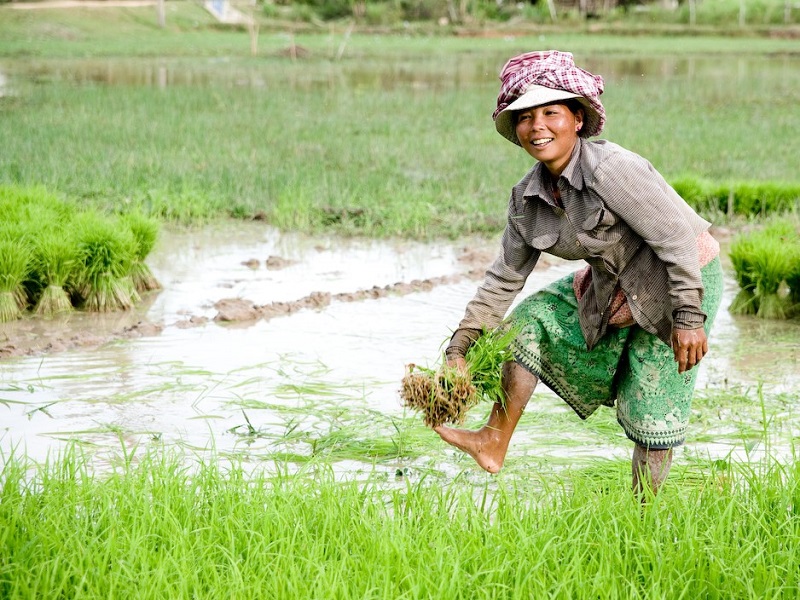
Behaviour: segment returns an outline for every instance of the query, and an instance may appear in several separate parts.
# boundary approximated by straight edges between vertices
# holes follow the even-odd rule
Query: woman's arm
[[[523,287],[527,278],[535,266],[541,253],[526,243],[515,224],[516,219],[510,210],[501,242],[501,251],[486,273],[483,281],[472,300],[467,305],[465,313],[446,350],[448,362],[464,356],[469,347],[480,335],[484,329],[492,329],[500,324],[512,302]]]

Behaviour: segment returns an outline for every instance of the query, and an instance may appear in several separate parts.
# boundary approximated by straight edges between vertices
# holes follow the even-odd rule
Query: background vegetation
[[[495,100],[498,70],[509,56],[538,46],[571,50],[579,63],[605,76],[609,122],[603,136],[644,155],[707,216],[794,209],[800,184],[794,157],[800,154],[800,122],[794,109],[800,102],[792,40],[753,37],[744,45],[736,38],[700,36],[684,38],[678,46],[672,38],[548,32],[534,36],[475,38],[427,35],[377,35],[349,31],[348,25],[334,23],[314,34],[264,30],[259,36],[257,53],[253,56],[247,30],[215,27],[209,14],[195,4],[169,2],[168,27],[158,28],[153,9],[57,10],[25,11],[4,8],[0,26],[0,67],[10,82],[0,100],[0,133],[5,150],[0,157],[0,183],[23,186],[40,185],[80,202],[122,212],[136,208],[166,219],[189,222],[218,215],[266,219],[279,227],[313,231],[328,229],[351,234],[426,237],[483,233],[493,235],[502,227],[508,189],[527,169],[531,161],[494,132],[490,116]]]
[[[263,15],[270,17],[290,18],[309,22],[338,20],[351,18],[367,24],[384,25],[401,22],[435,21],[441,25],[482,25],[501,23],[516,25],[523,24],[550,24],[573,25],[583,22],[648,26],[674,24],[689,26],[710,26],[737,27],[797,24],[800,20],[800,10],[793,3],[782,0],[663,0],[653,1],[617,0],[528,0],[521,2],[505,0],[274,0],[262,5]]]

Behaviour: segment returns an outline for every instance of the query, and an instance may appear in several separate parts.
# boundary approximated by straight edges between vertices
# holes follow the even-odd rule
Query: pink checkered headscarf
[[[510,59],[504,66],[500,73],[501,87],[497,100],[497,107],[493,114],[493,119],[534,84],[553,89],[562,90],[582,96],[590,108],[596,111],[598,118],[589,120],[587,130],[580,133],[587,137],[597,135],[602,131],[605,120],[605,111],[599,97],[604,91],[603,78],[592,74],[576,66],[571,53],[552,50],[528,52]]]

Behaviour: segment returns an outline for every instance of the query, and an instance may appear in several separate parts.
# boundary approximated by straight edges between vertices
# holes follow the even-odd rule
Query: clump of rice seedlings
[[[790,251],[797,242],[791,236],[797,237],[792,228],[787,222],[779,221],[765,228],[763,235],[757,237],[758,242],[752,261],[752,267],[753,277],[756,283],[756,294],[759,306],[756,316],[768,319],[785,319],[789,317],[790,307],[787,297],[779,294],[781,284],[789,276],[793,266],[794,253]]]
[[[74,229],[77,242],[77,266],[71,285],[82,301],[83,309],[95,312],[109,312],[117,310],[127,310],[133,307],[138,298],[130,277],[130,269],[136,255],[136,242],[129,228],[117,221],[97,215],[86,213],[77,217],[74,222]]]
[[[150,254],[156,242],[159,230],[159,224],[157,220],[145,216],[140,213],[130,213],[122,219],[130,228],[136,243],[136,252],[131,268],[131,277],[135,288],[139,293],[160,289],[161,286],[145,262],[146,257]]]
[[[791,312],[791,300],[788,295],[782,292],[782,285],[791,279],[800,255],[800,238],[791,224],[785,221],[775,221],[761,230],[742,236],[733,243],[731,249],[731,258],[741,289],[730,309],[733,314],[755,314],[758,318],[773,319],[784,319],[789,317]]]
[[[464,422],[467,412],[482,400],[493,402],[505,402],[501,382],[502,364],[514,358],[509,347],[517,332],[513,329],[499,328],[485,333],[470,347],[465,358],[467,367],[465,371],[445,364],[436,369],[410,365],[401,383],[401,397],[405,405],[422,413],[425,425],[432,427],[444,424],[460,424]]]
[[[51,231],[35,242],[33,262],[34,268],[41,280],[43,288],[35,307],[34,312],[39,316],[51,317],[57,314],[71,311],[73,307],[66,286],[70,276],[77,263],[77,248],[74,240],[62,232],[55,232]]]
[[[20,318],[27,304],[27,299],[23,283],[30,273],[30,251],[28,245],[22,240],[0,235],[0,322],[8,322]]]

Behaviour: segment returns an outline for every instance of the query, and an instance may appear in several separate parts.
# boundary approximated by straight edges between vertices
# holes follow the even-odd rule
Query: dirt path
[[[132,8],[154,6],[157,4],[157,0],[46,0],[39,2],[12,2],[8,4],[8,8],[23,10],[46,9],[77,8],[97,8],[120,7],[128,7]]]

